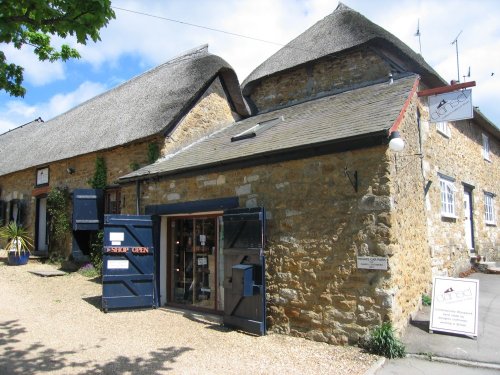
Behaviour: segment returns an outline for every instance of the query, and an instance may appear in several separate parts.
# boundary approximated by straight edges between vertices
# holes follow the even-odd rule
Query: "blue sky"
[[[28,46],[19,51],[10,46],[0,45],[8,59],[25,67],[25,84],[29,93],[21,99],[11,97],[4,92],[0,92],[0,134],[39,117],[48,120],[121,83],[192,48],[208,43],[209,51],[222,57],[234,67],[241,82],[255,68],[280,47],[274,44],[259,42],[136,14],[116,9],[116,17],[101,33],[102,42],[79,46],[71,39],[64,41],[79,49],[83,58],[64,63],[38,62]],[[450,44],[459,33],[459,56],[461,76],[471,67],[471,77],[465,80],[475,80],[477,84],[472,93],[473,103],[493,122],[500,127],[500,2],[496,0],[344,0],[344,3],[395,35],[419,53],[418,38],[414,36],[419,19],[423,57],[446,80],[456,79],[457,73],[455,45]],[[339,3],[335,0],[174,0],[170,1],[150,0],[145,1],[113,0],[113,6],[201,25],[278,43],[285,44],[334,10]],[[55,39],[56,45],[63,42]]]

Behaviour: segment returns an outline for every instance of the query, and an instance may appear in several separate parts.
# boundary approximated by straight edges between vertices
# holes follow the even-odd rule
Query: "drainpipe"
[[[136,180],[136,215],[140,215],[140,184],[139,180]]]

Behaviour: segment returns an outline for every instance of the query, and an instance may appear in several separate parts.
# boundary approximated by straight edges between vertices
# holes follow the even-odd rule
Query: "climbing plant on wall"
[[[155,162],[159,157],[160,156],[160,152],[159,147],[157,143],[150,143],[148,146],[148,162],[151,164]]]
[[[107,169],[105,161],[103,157],[99,156],[96,158],[95,165],[95,169],[93,177],[89,180],[89,183],[93,189],[103,189],[106,187],[107,183]]]
[[[47,195],[47,209],[49,220],[49,252],[52,254],[58,254],[62,255],[66,253],[64,246],[66,245],[66,239],[69,234],[71,226],[70,223],[70,217],[69,213],[70,199],[69,193],[67,188],[52,188]]]

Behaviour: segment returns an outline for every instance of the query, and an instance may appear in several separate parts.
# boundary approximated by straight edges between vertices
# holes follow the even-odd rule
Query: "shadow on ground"
[[[108,362],[103,364],[80,361],[73,361],[69,358],[77,351],[63,351],[47,347],[42,342],[30,343],[24,342],[22,336],[27,331],[18,320],[0,322],[0,374],[16,374],[49,373],[67,368],[72,368],[72,372],[84,374],[158,374],[172,369],[169,364],[175,363],[177,358],[186,352],[194,349],[187,347],[168,347],[155,350],[150,352],[148,358],[119,356]]]

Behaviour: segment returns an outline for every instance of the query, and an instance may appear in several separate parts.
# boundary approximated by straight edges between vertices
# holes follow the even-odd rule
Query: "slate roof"
[[[121,177],[122,181],[151,177],[157,175],[171,174],[209,167],[223,165],[231,162],[245,160],[275,154],[283,154],[293,150],[309,148],[341,141],[347,142],[354,137],[384,134],[394,124],[418,76],[412,75],[398,80],[392,84],[382,83],[307,102],[248,118],[232,124],[153,164]],[[260,123],[283,116],[283,121],[279,121],[274,125],[253,138],[231,142],[231,138]]]
[[[381,27],[375,24],[362,15],[340,2],[334,12],[318,22],[290,42],[270,57],[254,70],[242,83],[243,94],[248,96],[253,85],[266,76],[270,76],[278,72],[284,71],[329,55],[334,55],[343,51],[366,44],[375,45],[382,45],[388,48],[394,49],[398,56],[402,55],[409,58],[407,62],[412,68],[412,72],[421,75],[423,79],[427,79],[434,83],[442,84],[446,82],[426,63],[424,59],[396,37]]]
[[[241,94],[237,77],[230,65],[220,57],[210,54],[206,45],[167,62],[112,89],[44,123],[35,121],[0,135],[0,176],[16,171],[76,156],[119,146],[163,132],[168,132],[183,113],[204,90],[217,74],[221,75],[237,111],[243,116],[250,115]]]

